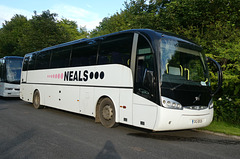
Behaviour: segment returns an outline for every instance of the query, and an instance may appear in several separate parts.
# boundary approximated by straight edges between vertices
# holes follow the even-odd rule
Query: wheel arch
[[[32,101],[33,105],[36,109],[40,109],[44,108],[41,101],[42,99],[41,94],[39,90],[40,89],[35,89],[33,93],[33,97]],[[35,100],[36,97],[34,96],[38,96],[39,100],[39,103],[37,100],[37,104]]]
[[[100,121],[99,114],[100,108],[100,104],[103,99],[108,98],[111,100],[114,106],[115,111],[116,115],[115,117],[115,121],[118,122],[117,118],[118,120],[118,112],[116,107],[116,103],[112,99],[111,97],[107,95],[102,95],[104,96],[99,97],[95,108],[95,122],[99,123]]]
[[[41,95],[39,89],[35,88],[32,95],[32,102],[33,104],[34,96],[35,92],[38,91],[40,96],[40,101],[41,99]],[[41,101],[40,102],[41,104]]]

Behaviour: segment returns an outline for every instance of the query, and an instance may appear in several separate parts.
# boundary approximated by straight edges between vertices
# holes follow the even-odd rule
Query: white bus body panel
[[[138,95],[133,93],[133,80],[131,69],[121,65],[114,64],[112,65],[90,66],[86,67],[77,67],[56,69],[38,70],[22,72],[22,81],[26,80],[26,83],[21,83],[20,90],[20,98],[31,103],[33,99],[33,94],[36,89],[38,89],[40,93],[40,104],[68,111],[82,114],[95,117],[97,103],[100,98],[105,96],[110,98],[114,104],[116,113],[116,122],[122,123],[152,130],[157,131],[171,130],[188,129],[207,126],[211,123],[213,116],[213,109],[197,110],[191,110],[183,108],[184,110],[168,109],[158,105]],[[78,74],[78,81],[64,81],[64,73],[67,71],[81,71],[81,75]],[[88,78],[85,82],[83,71],[88,70]],[[90,77],[91,72],[93,72],[93,77]],[[102,80],[100,77],[100,72],[105,72],[101,74]],[[96,71],[98,74],[95,79]],[[192,121],[200,121],[198,122],[194,122]]]
[[[156,108],[160,107],[156,104],[138,95],[134,94],[133,95],[133,125],[136,126],[149,129],[153,129],[157,118],[158,109]]]
[[[19,97],[20,89],[20,85],[18,84],[14,84],[2,82],[0,82],[0,96],[5,97]]]
[[[41,84],[58,85],[72,85],[77,86],[75,85],[84,86],[89,86],[110,87],[133,87],[133,85],[131,71],[129,68],[122,65],[113,64],[111,65],[91,66],[85,67],[73,67],[69,68],[51,69],[28,71],[27,72],[27,77],[24,78],[27,79],[27,83],[33,84],[37,84],[37,83]],[[81,71],[81,75],[77,74],[78,81],[76,80],[68,81],[64,81],[64,73],[69,71],[73,71],[71,79],[72,78],[73,80],[75,71]],[[88,78],[85,82],[84,80],[84,71],[88,71],[87,76],[88,74]],[[22,78],[23,79],[26,75],[26,71],[23,71]],[[100,75],[102,71],[104,75],[103,79],[100,79]],[[90,75],[92,72],[94,76],[90,80]],[[98,73],[98,77],[97,79],[95,78],[97,73]]]
[[[204,110],[192,110],[184,108],[182,109],[184,110],[169,109],[159,106],[158,109],[158,113],[156,122],[155,126],[153,130],[157,131],[172,130],[189,129],[203,127],[207,126],[212,122],[213,116],[213,109],[210,109],[208,108]]]
[[[120,100],[119,107],[120,111],[119,109],[119,121],[122,123],[126,124],[133,125],[133,90],[131,89],[120,89],[119,92],[119,100]]]
[[[28,71],[22,71],[21,74],[21,82],[23,83],[27,81],[27,75]]]
[[[65,110],[77,113],[79,113],[91,116],[96,116],[95,112],[97,103],[100,98],[104,96],[109,97],[113,102],[115,107],[116,115],[116,122],[124,121],[124,117],[128,119],[124,123],[132,125],[132,99],[133,85],[132,74],[131,69],[127,67],[122,65],[113,64],[111,65],[92,66],[84,67],[78,67],[55,69],[38,70],[30,71],[23,71],[21,80],[22,80],[21,86],[20,97],[23,101],[32,102],[33,100],[33,94],[35,90],[39,90],[40,94],[40,101],[41,105],[43,105]],[[68,76],[68,80],[64,80],[65,72],[69,72],[72,71],[71,76],[71,80],[69,80],[70,77]],[[77,80],[73,80],[75,72],[77,72]],[[124,110],[119,106],[127,106]],[[120,94],[123,95],[120,99]]]

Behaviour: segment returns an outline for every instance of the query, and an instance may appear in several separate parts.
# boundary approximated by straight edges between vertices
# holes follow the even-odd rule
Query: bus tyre
[[[108,98],[104,98],[104,99],[100,101],[99,114],[100,121],[103,126],[109,128],[111,128],[115,126],[116,125],[115,118],[116,114],[115,116],[115,110],[113,102]]]
[[[34,108],[38,109],[42,109],[44,107],[40,105],[40,94],[38,90],[37,89],[34,93],[33,98],[33,104]]]

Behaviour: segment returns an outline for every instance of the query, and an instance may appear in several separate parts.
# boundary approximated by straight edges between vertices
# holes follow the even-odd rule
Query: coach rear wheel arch
[[[40,94],[39,90],[35,90],[33,96],[33,104],[34,108],[38,109],[42,109],[43,107],[44,106],[40,105]]]
[[[99,101],[98,113],[97,111],[99,120],[104,127],[111,128],[115,126],[116,126],[116,122],[115,117],[116,119],[116,113],[114,105],[111,99],[107,97],[104,98]]]

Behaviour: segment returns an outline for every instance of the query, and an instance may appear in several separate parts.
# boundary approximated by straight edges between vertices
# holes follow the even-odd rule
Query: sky
[[[42,13],[42,11],[50,10],[51,13],[57,13],[58,15],[57,19],[65,18],[69,20],[76,21],[79,27],[86,27],[88,31],[90,31],[100,24],[98,23],[101,22],[104,17],[109,17],[115,13],[121,11],[119,10],[124,9],[124,5],[123,5],[125,1],[129,2],[129,0],[0,0],[0,29],[5,20],[10,21],[12,17],[16,14],[20,14],[30,19],[36,10],[38,15]]]

